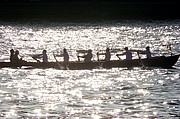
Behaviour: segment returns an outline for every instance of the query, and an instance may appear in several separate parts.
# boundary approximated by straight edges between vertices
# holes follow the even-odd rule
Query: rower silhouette
[[[12,48],[10,51],[10,62],[13,62],[14,52],[14,50]]]
[[[104,61],[110,61],[111,57],[110,49],[108,48],[106,48],[106,52],[104,53],[98,53],[100,52],[97,53],[98,59],[99,61],[99,55],[105,55],[105,57]]]
[[[89,49],[86,55],[80,56],[78,56],[78,60],[81,56],[81,58],[84,58],[84,62],[91,62],[92,56],[93,58],[92,51],[93,50]]]
[[[119,56],[126,55],[126,60],[132,60],[132,55],[131,51],[128,50],[128,47],[123,48],[125,49],[125,52],[121,54],[116,54],[117,58]]]
[[[37,59],[43,58],[42,59],[44,63],[48,62],[48,60],[47,51],[45,50],[43,50],[42,54],[40,54],[32,56],[32,58],[38,62],[41,62]]]

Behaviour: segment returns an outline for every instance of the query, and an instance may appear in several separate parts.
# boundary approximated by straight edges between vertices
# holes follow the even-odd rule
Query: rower
[[[22,60],[22,58],[19,59],[19,51],[17,49],[12,57],[12,62],[15,63],[20,63]],[[13,52],[13,51],[12,50],[12,52]]]
[[[109,48],[107,48],[105,53],[97,53],[98,57],[100,55],[105,55],[105,59],[103,60],[108,61],[110,61],[111,55]],[[99,60],[99,59],[98,58],[98,60]]]
[[[41,55],[43,55],[42,59],[43,57],[43,62],[48,62],[48,58],[46,53],[48,52],[45,50],[43,50],[43,54]]]
[[[32,58],[36,60],[37,62],[41,62],[37,59],[39,58],[43,58],[42,59],[44,63],[48,62],[48,57],[46,53],[48,52],[45,50],[43,50],[42,54],[40,54],[32,56]]]
[[[151,53],[150,48],[151,47],[147,46],[145,51],[139,51],[137,52],[139,56],[139,52],[141,54],[146,54],[147,59],[148,58],[151,58]]]
[[[13,62],[14,52],[14,50],[12,48],[10,51],[10,62]]]
[[[64,58],[64,62],[66,65],[69,61],[69,55],[65,47],[63,50],[63,54],[57,55],[55,56],[63,57]]]
[[[89,49],[86,55],[80,56],[78,56],[78,60],[81,56],[81,58],[84,58],[84,62],[91,62],[92,56],[93,58],[92,51],[93,50]]]
[[[117,57],[122,55],[126,55],[126,60],[132,60],[132,55],[131,51],[128,50],[128,47],[123,48],[125,49],[125,52],[121,54],[116,54]]]

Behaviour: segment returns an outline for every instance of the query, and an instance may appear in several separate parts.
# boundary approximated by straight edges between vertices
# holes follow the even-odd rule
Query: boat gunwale
[[[179,58],[180,54],[176,55],[170,56],[161,56],[153,57],[149,59],[147,58],[141,59],[123,60],[119,60],[101,61],[103,60],[97,61],[88,62],[78,61],[70,61],[68,64],[69,69],[81,69],[79,70],[88,69],[93,69],[97,67],[107,68],[120,67],[140,67],[144,65],[144,66],[149,67],[155,67],[170,68],[174,66],[177,62]],[[64,67],[64,63],[63,61],[59,62],[46,62],[48,63],[40,62],[26,62],[27,61],[17,64],[12,63],[8,62],[0,62],[0,68],[7,67],[13,67],[30,66],[40,68],[40,67],[45,68],[53,68],[62,69],[59,67]],[[162,62],[163,61],[165,62]],[[155,64],[152,64],[153,63]]]

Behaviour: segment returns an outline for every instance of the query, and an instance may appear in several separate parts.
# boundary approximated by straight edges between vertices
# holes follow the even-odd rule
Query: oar
[[[111,53],[115,53],[124,51],[124,49],[110,49]]]
[[[38,62],[39,62],[41,61],[36,58],[37,57],[32,56],[31,57]]]
[[[137,53],[138,57],[143,68],[145,68],[146,67],[141,58],[138,52]]]
[[[97,52],[97,59],[99,62],[99,52]]]
[[[76,52],[81,53],[87,53],[89,51],[87,50],[76,50]]]
[[[99,67],[103,66],[100,64],[99,53],[98,51],[97,54],[98,67]]]
[[[80,61],[80,56],[77,56],[78,60],[78,64]]]
[[[76,50],[76,51],[78,54],[77,59],[78,57],[78,64],[80,61],[80,57],[82,57],[78,55],[80,54],[83,54],[88,53],[88,50]]]
[[[63,69],[63,67],[57,59],[54,53],[53,52],[54,59],[55,59],[57,64],[58,64],[60,69]]]
[[[119,60],[123,60],[119,57],[118,53],[116,56],[117,56]]]
[[[78,62],[80,62],[80,58],[85,58],[85,55],[82,56],[78,55],[77,58],[78,58]]]

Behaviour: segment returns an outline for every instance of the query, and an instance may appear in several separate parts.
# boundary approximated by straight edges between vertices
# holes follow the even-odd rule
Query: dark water
[[[173,69],[150,68],[150,69],[135,68],[131,70],[128,70],[124,68],[102,69],[86,70],[67,70],[45,69],[16,69],[6,68],[0,69],[0,118],[67,118],[71,119],[84,118],[96,119],[103,118],[110,118],[114,119],[121,118],[135,118],[152,119],[156,118],[169,119],[179,119],[180,115],[180,60],[178,60]],[[96,53],[97,51],[105,49],[106,47],[123,49],[126,45],[131,49],[143,49],[148,45],[150,46],[154,56],[165,55],[169,55],[170,52],[165,45],[171,44],[173,54],[180,54],[180,20],[172,21],[149,21],[145,22],[139,21],[112,22],[104,23],[50,23],[30,23],[0,22],[0,61],[8,61],[9,55],[9,51],[11,48],[20,50],[20,56],[27,61],[34,61],[28,54],[36,54],[41,53],[44,48],[48,51],[48,56],[50,61],[55,61],[53,57],[53,52],[60,53],[65,46],[70,54],[70,60],[77,60],[76,54],[76,49],[87,49],[91,48],[93,51],[93,60],[97,60]],[[112,59],[117,59],[114,53],[112,55]],[[137,54],[133,54],[133,58],[137,58]]]

